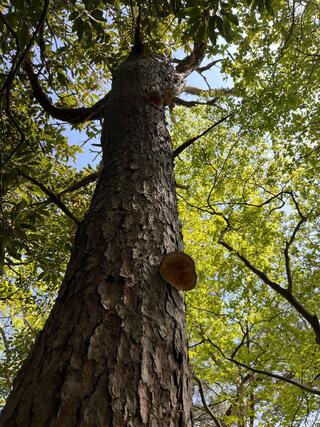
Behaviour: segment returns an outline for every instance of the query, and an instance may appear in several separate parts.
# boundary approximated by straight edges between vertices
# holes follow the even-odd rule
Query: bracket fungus
[[[168,283],[172,286],[180,290],[186,291],[191,290],[195,287],[197,280],[197,275],[195,269],[195,263],[193,259],[188,255],[182,252],[178,251],[174,251],[167,254],[163,259],[160,266],[159,272],[161,277]]]

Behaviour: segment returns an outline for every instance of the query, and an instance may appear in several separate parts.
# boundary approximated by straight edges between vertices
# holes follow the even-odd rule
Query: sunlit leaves
[[[319,307],[319,104],[319,36],[317,2],[256,0],[233,1],[159,0],[141,2],[141,21],[144,40],[151,50],[173,57],[179,48],[189,52],[195,42],[207,41],[209,52],[222,55],[221,67],[233,84],[233,97],[218,98],[218,107],[199,107],[189,110],[175,107],[172,132],[174,143],[179,144],[201,132],[228,112],[233,111],[232,118],[217,127],[180,155],[176,162],[177,181],[188,189],[178,189],[179,205],[183,226],[186,250],[196,260],[199,279],[198,288],[187,296],[190,353],[195,373],[205,382],[207,401],[228,426],[239,422],[241,415],[262,425],[298,425],[319,408],[315,398],[296,387],[253,372],[232,362],[232,357],[249,366],[281,374],[312,387],[319,387],[320,358],[313,332],[289,303],[269,288],[235,254],[218,244],[227,221],[231,224],[224,237],[234,249],[281,286],[288,287],[288,272],[284,251],[301,216],[307,217],[290,247],[290,262],[294,295],[312,313],[318,313]],[[22,68],[11,85],[9,96],[1,99],[1,157],[0,268],[3,274],[0,288],[2,376],[0,390],[3,400],[20,363],[45,319],[56,295],[70,253],[75,225],[48,198],[40,188],[23,177],[21,172],[38,180],[57,195],[92,170],[79,172],[67,164],[79,148],[68,145],[61,125],[51,121],[34,100]],[[91,104],[110,89],[111,74],[130,51],[139,8],[137,2],[117,1],[86,0],[79,2],[61,0],[51,9],[41,38],[36,39],[33,61],[43,87],[57,105],[71,107]],[[1,4],[4,19],[0,23],[2,56],[0,82],[5,85],[7,75],[28,42],[39,18],[43,2],[15,0]],[[63,201],[80,219],[87,208],[92,188],[62,195]],[[96,123],[85,128],[89,138],[97,136],[100,130]]]
[[[250,401],[254,395],[255,415],[266,425],[298,425],[312,419],[312,411],[317,409],[317,396],[308,396],[299,388],[271,379],[266,375],[250,375],[250,370],[238,366],[230,359],[234,358],[249,366],[271,372],[276,372],[312,387],[319,388],[319,369],[318,346],[311,330],[292,307],[269,288],[236,256],[222,248],[219,242],[221,231],[227,226],[221,215],[227,217],[232,228],[225,234],[225,240],[254,265],[284,288],[288,287],[288,273],[293,277],[293,293],[310,312],[317,314],[320,301],[318,289],[319,229],[319,137],[317,128],[314,124],[319,83],[318,58],[305,54],[306,50],[315,51],[319,36],[312,22],[316,10],[311,7],[296,10],[295,22],[300,23],[291,30],[292,9],[284,9],[272,25],[267,19],[253,19],[244,13],[239,21],[248,25],[247,35],[241,39],[234,57],[223,62],[224,70],[234,78],[236,99],[223,101],[223,107],[232,109],[235,113],[228,126],[221,125],[180,155],[176,163],[178,181],[188,187],[188,191],[178,190],[186,247],[196,260],[200,279],[197,291],[188,295],[188,318],[190,334],[190,355],[194,362],[196,373],[207,385],[207,398],[228,426],[239,419],[241,406],[247,419],[251,416]],[[203,130],[219,117],[221,110],[198,106],[193,112],[175,109],[177,118],[173,138],[178,144]],[[308,215],[290,247],[290,271],[286,266],[284,250],[302,216]],[[225,406],[217,405],[223,400]]]
[[[189,187],[187,191],[179,190],[180,212],[183,220],[186,249],[196,260],[200,281],[197,290],[188,296],[188,316],[191,349],[190,355],[194,363],[196,374],[212,385],[217,396],[212,403],[226,399],[226,407],[221,409],[221,415],[226,414],[230,407],[237,408],[239,404],[239,385],[249,372],[236,366],[228,359],[236,351],[235,358],[250,366],[290,375],[308,385],[318,373],[320,367],[314,356],[318,351],[313,334],[301,320],[292,307],[271,290],[236,257],[226,251],[218,244],[221,231],[226,225],[219,215],[223,213],[231,223],[233,230],[227,234],[226,239],[255,265],[283,286],[288,286],[283,251],[300,217],[294,199],[303,213],[319,209],[318,201],[314,199],[314,171],[308,170],[308,160],[303,161],[304,167],[292,165],[285,171],[282,158],[277,151],[283,152],[283,146],[269,142],[279,137],[278,132],[274,132],[266,139],[259,133],[234,124],[233,128],[222,125],[197,143],[180,157],[176,164],[178,180]],[[313,245],[311,254],[309,241],[318,230],[317,218],[311,216],[301,229],[290,253],[295,294],[311,312],[318,312],[319,295],[315,289],[318,273],[313,260],[319,256],[319,248]],[[249,402],[250,392],[254,393],[257,412],[261,411],[265,423],[276,423],[282,420],[284,426],[303,400],[300,390],[292,390],[292,386],[274,382],[267,377],[254,377],[243,384],[241,389]],[[206,127],[213,111],[208,108],[198,107],[194,114],[181,110],[175,114],[181,119],[173,135],[183,140]],[[308,411],[302,403],[299,416],[304,417]],[[272,409],[273,399],[277,400],[277,413]],[[250,413],[249,406],[245,406],[246,416]],[[234,408],[236,420],[240,414]],[[199,116],[206,120],[198,123]],[[271,405],[269,412],[264,404]],[[292,200],[291,191],[297,196]],[[244,344],[237,348],[244,338]],[[289,393],[291,397],[290,403],[287,398]],[[300,193],[304,186],[304,196]],[[233,421],[227,417],[228,423]]]

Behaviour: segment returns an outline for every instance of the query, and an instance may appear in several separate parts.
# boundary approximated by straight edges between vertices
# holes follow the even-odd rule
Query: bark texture
[[[58,299],[44,328],[17,378],[1,418],[0,427],[17,427],[191,427],[191,373],[188,361],[185,328],[183,295],[162,280],[157,272],[165,253],[181,249],[182,242],[176,204],[171,141],[165,126],[163,106],[157,107],[147,101],[147,94],[157,92],[164,98],[166,90],[174,84],[174,72],[170,65],[158,59],[150,58],[127,61],[118,69],[108,101],[102,136],[104,164],[89,212],[77,232],[74,249]]]

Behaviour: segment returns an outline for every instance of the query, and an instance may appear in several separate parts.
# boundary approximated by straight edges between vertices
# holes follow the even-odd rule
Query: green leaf
[[[79,17],[79,11],[77,10],[75,10],[71,12],[69,16],[70,21],[74,21],[75,19]]]
[[[239,21],[237,17],[231,13],[226,12],[225,14],[224,12],[224,15],[228,21],[237,26],[239,25]]]
[[[199,8],[195,7],[188,7],[183,9],[184,15],[185,16],[189,16],[194,18],[198,16],[199,16]]]
[[[274,16],[273,1],[274,0],[265,0],[265,6],[268,13],[272,16]]]
[[[224,28],[223,19],[219,16],[215,15],[212,17],[218,30],[221,35],[224,35]]]
[[[27,44],[29,40],[29,27],[27,22],[24,22],[23,24],[17,33],[17,36],[19,44],[20,49],[23,49]]]
[[[216,26],[214,17],[210,16],[209,18],[208,25],[208,36],[213,46],[215,46],[216,45],[217,37],[215,30]]]
[[[23,10],[25,6],[25,0],[12,0],[12,4],[15,8],[16,10],[23,11]]]
[[[259,0],[254,0],[251,2],[249,3],[253,3],[251,5],[251,10],[255,10],[258,6],[259,4]]]
[[[11,211],[10,216],[11,220],[14,221],[17,219],[17,218],[21,213],[28,205],[27,201],[24,199],[23,199],[15,205]]]
[[[258,8],[260,15],[263,15],[265,7],[265,3],[264,0],[258,0]]]
[[[228,43],[232,41],[233,37],[231,27],[229,21],[225,19],[223,19],[223,34],[222,34],[225,39]]]
[[[19,253],[18,248],[16,246],[12,245],[8,245],[6,248],[6,255],[7,259],[9,257],[15,260],[21,261],[21,253]]]
[[[232,32],[229,21],[227,19],[223,18],[223,19],[219,16],[216,15],[212,17],[218,29],[220,34],[224,37],[227,42],[231,42],[233,37],[232,34]]]
[[[57,70],[57,78],[60,84],[61,83],[63,85],[67,85],[69,80],[65,72],[61,70]]]
[[[92,10],[90,14],[96,19],[100,21],[105,21],[105,18],[104,18],[102,10],[98,9],[94,9],[96,10]]]
[[[84,32],[84,22],[81,17],[78,17],[74,22],[72,27],[72,31],[76,32],[79,39],[82,39]]]

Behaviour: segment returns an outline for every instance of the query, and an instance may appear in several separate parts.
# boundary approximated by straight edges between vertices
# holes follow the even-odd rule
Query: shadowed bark
[[[73,253],[56,303],[44,328],[17,378],[1,418],[0,425],[7,427],[59,427],[116,427],[141,426],[192,427],[190,414],[192,390],[191,373],[188,361],[185,328],[183,295],[162,280],[158,272],[162,258],[169,252],[182,249],[181,232],[177,212],[173,171],[173,156],[170,138],[165,125],[163,106],[157,108],[146,101],[146,94],[156,90],[164,97],[167,88],[174,84],[174,69],[157,58],[126,61],[119,69],[114,79],[106,108],[102,137],[104,164],[89,211],[77,231]]]

